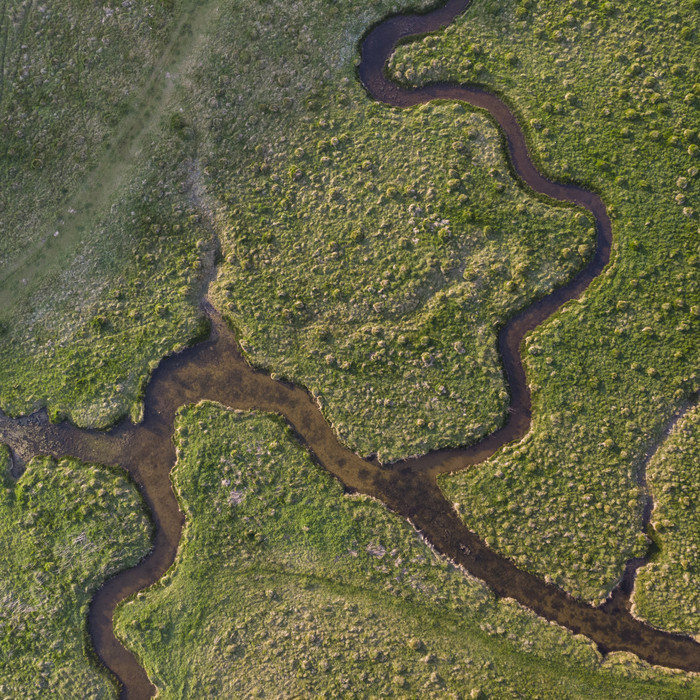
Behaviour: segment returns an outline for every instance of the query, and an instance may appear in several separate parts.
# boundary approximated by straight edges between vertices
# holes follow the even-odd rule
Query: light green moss
[[[375,694],[380,697],[446,697],[454,694],[478,697],[605,698],[672,698],[691,697],[699,691],[696,682],[684,674],[656,670],[624,655],[603,663],[591,642],[546,622],[511,601],[498,601],[481,582],[471,579],[432,552],[409,525],[372,499],[346,496],[337,481],[315,464],[278,418],[227,411],[210,403],[186,409],[178,418],[177,443],[180,456],[172,476],[188,521],[175,565],[162,582],[117,609],[117,633],[136,652],[164,698],[251,696],[308,697]]]

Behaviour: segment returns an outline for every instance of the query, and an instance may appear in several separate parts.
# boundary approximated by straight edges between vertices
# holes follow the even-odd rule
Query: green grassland
[[[355,87],[357,100],[342,113],[331,109],[323,126],[309,125],[299,137],[270,145],[263,174],[250,174],[248,187],[228,182],[226,188],[251,194],[239,203],[221,242],[228,254],[212,297],[233,323],[252,362],[310,388],[343,441],[362,454],[376,453],[383,462],[446,445],[468,443],[497,428],[504,418],[507,397],[496,351],[495,326],[511,313],[569,278],[591,251],[592,228],[589,218],[533,200],[513,183],[502,156],[497,131],[483,118],[450,105],[433,106],[407,115],[368,105]],[[305,173],[297,181],[288,171]]]
[[[211,297],[237,329],[242,346],[253,363],[309,388],[343,441],[356,451],[387,461],[443,446],[471,442],[499,426],[505,414],[507,397],[495,347],[495,326],[518,309],[570,278],[591,254],[592,221],[582,213],[541,202],[514,183],[502,153],[498,134],[488,120],[461,105],[442,104],[402,111],[371,103],[354,77],[354,46],[376,11],[358,16],[354,3],[307,3],[303,9],[274,3],[241,16],[236,7],[221,11],[217,33],[211,35],[206,60],[194,78],[196,106],[205,105],[203,121],[210,136],[204,169],[206,190],[216,199],[224,259]],[[289,35],[302,37],[290,54]],[[250,86],[253,92],[241,101],[241,86]]]
[[[86,616],[89,603],[96,589],[109,576],[136,563],[150,548],[151,526],[137,490],[124,476],[106,468],[93,466],[67,459],[59,462],[46,458],[35,458],[17,483],[8,477],[8,451],[3,445],[1,455],[0,530],[0,696],[14,699],[43,697],[96,699],[116,697],[116,687],[111,675],[93,658],[86,631]]]
[[[700,493],[698,481],[698,466],[700,462],[700,409],[696,405],[679,422],[651,460],[647,472],[648,485],[654,500],[651,523],[653,535],[657,548],[651,562],[638,573],[633,600],[635,614],[647,620],[655,627],[700,635],[700,576],[698,551],[700,546],[700,514],[697,510]]]
[[[698,692],[697,682],[684,674],[652,669],[629,655],[615,654],[604,663],[589,641],[542,620],[511,601],[497,600],[482,583],[470,578],[431,551],[410,526],[371,498],[344,495],[341,486],[310,458],[278,417],[243,414],[205,403],[182,410],[176,434],[179,458],[172,477],[188,520],[176,563],[162,581],[118,608],[116,631],[137,654],[163,698],[228,697],[345,697],[352,695],[383,697],[538,697],[542,698],[691,697]]]
[[[645,3],[631,2],[475,0],[472,7],[448,30],[402,47],[392,59],[393,76],[410,83],[446,79],[479,82],[502,94],[521,117],[534,154],[544,172],[555,179],[573,179],[600,192],[612,215],[615,242],[612,263],[605,275],[595,281],[580,302],[571,303],[527,338],[525,350],[526,366],[533,393],[533,430],[521,443],[507,447],[486,465],[441,482],[451,498],[464,505],[464,520],[498,550],[584,599],[601,600],[615,582],[627,557],[646,550],[640,533],[642,497],[637,479],[646,455],[661,435],[674,410],[698,387],[700,308],[698,192],[700,101],[697,42],[700,31],[698,2]]]
[[[193,2],[151,4],[138,1],[103,6],[59,0],[46,5],[13,4],[2,19],[4,68],[0,105],[3,147],[0,151],[0,404],[10,414],[25,413],[47,404],[53,417],[66,415],[81,425],[105,426],[127,411],[138,417],[140,394],[148,374],[161,357],[183,346],[198,330],[197,302],[213,256],[214,238],[201,202],[196,162],[196,140],[172,127],[170,108],[180,83],[170,72],[186,67],[187,50],[195,50],[198,12]]]

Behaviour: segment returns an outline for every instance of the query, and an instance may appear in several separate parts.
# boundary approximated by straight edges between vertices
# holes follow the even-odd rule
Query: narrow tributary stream
[[[157,528],[152,552],[135,567],[118,574],[103,585],[92,601],[87,625],[97,654],[123,685],[123,697],[132,700],[150,697],[156,692],[138,661],[115,637],[112,624],[113,612],[120,601],[157,581],[174,562],[184,521],[169,477],[176,457],[172,439],[175,415],[180,406],[208,399],[232,408],[280,413],[320,463],[350,490],[373,495],[413,523],[438,550],[487,583],[498,595],[510,597],[539,614],[595,641],[602,651],[629,650],[651,663],[700,672],[700,646],[690,638],[653,629],[630,615],[629,583],[619,587],[602,607],[596,608],[574,599],[490,550],[476,535],[467,529],[437,486],[436,476],[481,463],[506,443],[522,438],[530,428],[531,400],[519,349],[524,336],[567,301],[579,296],[608,263],[612,238],[611,223],[599,196],[582,188],[550,182],[537,171],[530,159],[524,135],[510,109],[496,96],[477,88],[451,83],[434,84],[417,89],[404,89],[389,81],[383,69],[398,40],[442,28],[467,8],[470,0],[451,0],[428,14],[389,17],[367,33],[362,42],[358,76],[372,98],[392,106],[407,107],[439,99],[459,100],[487,110],[503,131],[514,172],[536,192],[585,207],[596,218],[597,246],[591,262],[568,284],[540,300],[510,320],[498,333],[498,346],[510,392],[511,408],[504,426],[471,447],[437,451],[387,466],[364,460],[340,444],[312,397],[303,389],[271,379],[269,375],[253,370],[241,355],[235,339],[215,311],[204,301],[204,309],[213,322],[210,339],[163,361],[153,375],[146,392],[144,419],[138,426],[126,421],[107,432],[79,429],[67,423],[50,424],[44,412],[23,419],[0,418],[0,440],[12,448],[17,468],[33,455],[72,456],[85,460],[124,467],[140,486]]]

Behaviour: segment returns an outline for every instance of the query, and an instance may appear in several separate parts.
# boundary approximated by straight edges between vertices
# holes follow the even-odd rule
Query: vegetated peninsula
[[[221,0],[138,0],[100,5],[58,0],[49,4],[10,3],[0,18],[2,69],[0,88],[0,408],[20,425],[41,425],[41,417],[21,418],[39,409],[84,428],[106,428],[126,415],[139,422],[148,379],[162,358],[207,335],[200,304],[205,293],[234,330],[248,362],[273,376],[307,388],[345,447],[385,464],[438,449],[473,444],[497,430],[508,417],[509,393],[495,339],[506,320],[575,277],[593,256],[597,231],[589,212],[537,195],[515,176],[501,135],[489,115],[461,102],[441,101],[400,110],[374,101],[356,78],[359,46],[364,32],[392,12],[430,9],[430,2],[232,2]],[[698,42],[700,5],[684,0],[664,4],[578,0],[477,0],[448,28],[399,46],[387,74],[404,89],[438,81],[473,82],[501,95],[521,121],[534,162],[552,180],[577,182],[601,195],[613,222],[612,262],[586,292],[532,332],[522,348],[533,402],[531,432],[484,463],[439,482],[461,517],[495,551],[584,601],[602,602],[618,581],[628,558],[652,552],[633,593],[634,612],[661,629],[697,634],[695,493],[698,487],[697,406],[700,324],[698,189]],[[378,693],[383,696],[697,697],[695,676],[653,667],[624,652],[602,656],[592,643],[494,594],[430,549],[407,524],[372,499],[344,494],[279,418],[204,404],[181,408],[174,437],[179,452],[173,478],[186,523],[175,564],[162,581],[117,609],[115,628],[163,697]],[[104,579],[135,564],[153,544],[146,509],[133,484],[110,468],[37,456],[27,467],[3,451],[4,482],[0,544],[0,643],[11,662],[0,669],[0,695],[115,698],[118,686],[95,656],[85,627],[89,601]]]
[[[542,576],[548,576],[575,596],[602,601],[620,576],[626,559],[645,552],[648,543],[642,534],[642,516],[647,494],[641,486],[647,453],[657,445],[676,410],[698,389],[700,360],[700,230],[698,192],[700,185],[700,84],[698,80],[700,17],[698,3],[594,2],[476,2],[445,31],[402,46],[392,58],[392,74],[398,80],[419,84],[434,80],[474,81],[502,94],[524,123],[534,156],[547,176],[585,183],[603,196],[613,221],[614,249],[607,273],[593,283],[581,301],[569,305],[527,337],[524,358],[533,396],[533,430],[523,442],[509,446],[487,464],[441,482],[450,497],[464,506],[465,522],[496,548]],[[687,455],[688,469],[698,468],[697,456]]]

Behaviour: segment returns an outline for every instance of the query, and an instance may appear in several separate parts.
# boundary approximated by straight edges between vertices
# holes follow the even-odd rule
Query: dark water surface
[[[0,417],[0,440],[12,447],[16,472],[32,455],[73,456],[85,460],[120,466],[127,470],[140,486],[156,525],[155,547],[142,562],[107,581],[96,594],[89,610],[88,629],[98,656],[123,684],[123,697],[132,700],[153,697],[155,689],[137,660],[114,636],[112,621],[114,610],[122,600],[157,581],[174,562],[184,522],[169,477],[176,456],[172,438],[175,414],[180,406],[208,399],[233,408],[281,413],[319,462],[351,491],[359,491],[378,498],[414,524],[437,549],[489,585],[498,595],[510,597],[541,615],[593,640],[603,652],[618,650],[630,651],[651,663],[700,672],[700,645],[688,637],[661,632],[631,617],[629,598],[639,561],[630,562],[627,575],[604,606],[595,608],[571,597],[490,550],[476,535],[467,529],[437,486],[436,476],[483,462],[504,444],[522,438],[530,428],[531,400],[519,349],[524,336],[567,301],[580,295],[609,262],[612,235],[610,221],[601,197],[582,188],[550,182],[535,169],[516,118],[501,99],[481,89],[450,83],[433,84],[419,89],[403,89],[387,79],[383,69],[397,41],[411,35],[432,32],[448,24],[469,5],[469,0],[452,0],[428,14],[392,16],[371,29],[363,39],[358,75],[371,97],[388,105],[406,107],[440,99],[460,100],[488,111],[504,134],[513,170],[531,189],[552,198],[578,204],[589,210],[596,220],[597,242],[594,258],[570,283],[536,302],[505,324],[498,334],[498,346],[510,393],[511,409],[504,426],[471,447],[435,451],[427,455],[384,466],[363,459],[341,445],[310,395],[303,389],[271,379],[269,375],[253,370],[242,357],[235,339],[211,306],[203,304],[213,323],[210,339],[163,361],[153,375],[146,392],[144,419],[138,426],[126,421],[107,432],[78,429],[68,423],[50,424],[45,412],[16,420]]]

